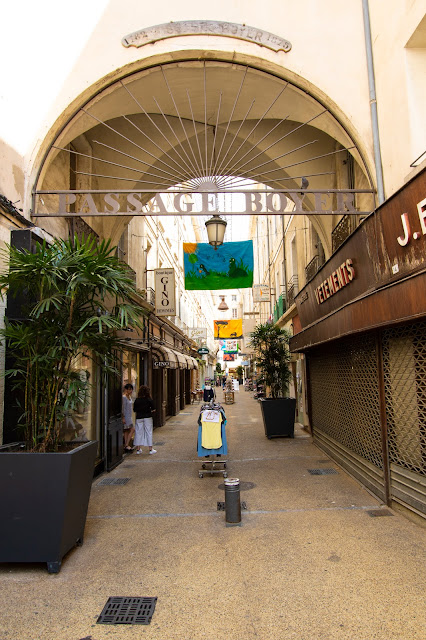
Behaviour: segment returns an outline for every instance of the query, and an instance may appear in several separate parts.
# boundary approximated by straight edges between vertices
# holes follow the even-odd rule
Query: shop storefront
[[[196,360],[190,356],[164,345],[154,344],[151,349],[152,361],[152,393],[156,410],[156,414],[154,418],[154,427],[162,426],[168,418],[175,415],[191,402],[191,390],[194,383],[193,376],[198,367]]]
[[[426,244],[426,201],[425,174],[424,170],[414,178],[365,220],[296,297],[299,330],[290,341],[291,351],[305,353],[307,376],[309,417],[315,442],[378,497],[388,504],[398,504],[426,518],[426,273],[424,260]]]

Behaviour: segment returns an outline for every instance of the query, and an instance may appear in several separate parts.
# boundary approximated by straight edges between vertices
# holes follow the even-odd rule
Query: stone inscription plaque
[[[136,47],[140,47],[157,41],[180,36],[199,35],[209,35],[234,38],[251,42],[267,48],[277,52],[280,51],[286,52],[290,51],[292,46],[289,41],[273,34],[259,29],[242,24],[207,20],[203,21],[195,20],[193,21],[184,21],[165,23],[137,31],[125,36],[122,40],[123,46],[128,47],[132,46]]]

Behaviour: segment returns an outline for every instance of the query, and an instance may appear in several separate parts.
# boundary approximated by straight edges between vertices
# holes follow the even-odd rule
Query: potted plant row
[[[265,323],[257,325],[251,335],[250,346],[254,349],[256,365],[261,370],[267,393],[267,397],[259,398],[261,405],[265,434],[269,438],[283,436],[294,437],[294,431],[296,400],[287,396],[291,377],[290,364],[290,355],[288,346],[290,335],[288,331],[273,324]]]
[[[64,555],[73,547],[82,543],[98,445],[96,441],[82,443],[62,442],[61,431],[66,417],[84,402],[90,392],[90,382],[72,367],[77,358],[83,355],[94,360],[102,376],[118,374],[114,368],[116,354],[122,350],[115,332],[126,327],[139,327],[142,321],[140,308],[132,301],[135,287],[127,266],[118,260],[109,241],[96,242],[93,236],[80,241],[76,238],[68,240],[58,239],[51,244],[38,241],[32,251],[24,251],[10,245],[2,252],[7,267],[0,277],[0,288],[3,296],[20,296],[24,301],[20,320],[7,320],[0,334],[13,365],[4,373],[13,380],[12,395],[21,398],[20,439],[16,443],[0,446],[0,508],[2,516],[0,531],[0,562],[46,562],[49,572],[58,572]],[[4,402],[13,402],[13,397],[7,397]]]

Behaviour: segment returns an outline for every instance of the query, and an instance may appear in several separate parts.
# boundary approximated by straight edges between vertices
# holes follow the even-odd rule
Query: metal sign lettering
[[[168,361],[153,361],[153,367],[156,368],[165,368],[170,367],[170,362]]]
[[[209,20],[191,20],[166,23],[154,26],[134,32],[125,36],[122,40],[123,47],[139,47],[162,40],[177,37],[196,35],[216,36],[233,38],[247,41],[272,50],[276,52],[280,51],[287,52],[291,50],[292,46],[288,40],[261,29],[256,28],[241,24]]]
[[[358,193],[374,195],[373,190],[349,190],[331,189],[315,191],[308,189],[268,190],[249,191],[245,190],[221,190],[206,192],[170,190],[175,195],[172,204],[159,192],[145,204],[142,203],[145,194],[153,192],[143,190],[118,190],[111,192],[104,190],[42,190],[35,192],[33,217],[53,217],[130,216],[143,216],[182,215],[186,216],[203,215],[219,212],[211,195],[225,193],[229,195],[242,194],[240,209],[232,207],[232,212],[220,211],[220,215],[302,215],[313,214],[336,215],[368,215],[374,208],[374,200],[370,211],[357,211],[354,205],[354,196]],[[51,205],[55,210],[48,213],[37,211],[39,199],[44,195],[50,195]],[[311,194],[315,209],[303,207],[304,195]],[[201,197],[192,198],[197,192]],[[69,210],[74,205],[74,211]]]
[[[417,203],[417,209],[420,227],[421,230],[412,232],[408,213],[401,214],[401,218],[403,234],[396,239],[398,243],[402,248],[408,245],[411,239],[417,240],[426,234],[426,197],[423,200]]]

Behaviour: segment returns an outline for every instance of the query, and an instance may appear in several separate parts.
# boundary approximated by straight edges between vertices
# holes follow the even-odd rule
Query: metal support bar
[[[31,213],[31,218],[59,218],[63,217],[67,218],[80,217],[78,218],[100,217],[157,217],[161,216],[168,217],[184,216],[199,217],[205,217],[206,213],[182,212],[178,213],[174,212],[138,212],[104,212],[88,213],[80,212],[74,213],[68,212],[46,213]],[[303,215],[303,216],[314,215],[320,215],[329,216],[342,215],[343,211],[330,211],[305,210],[301,211],[294,211],[290,212],[292,216]],[[266,212],[258,213],[241,211],[243,212],[221,212],[220,216],[242,216],[253,215],[258,217],[267,216],[277,216],[282,215],[282,212]],[[371,211],[357,211],[355,212],[345,212],[344,215],[361,216],[367,216],[371,214]]]
[[[378,379],[379,400],[380,410],[380,423],[381,429],[382,451],[383,468],[385,501],[388,506],[391,506],[391,484],[389,459],[387,427],[386,406],[385,390],[382,341],[382,335],[380,331],[376,331],[376,338],[377,367]]]

